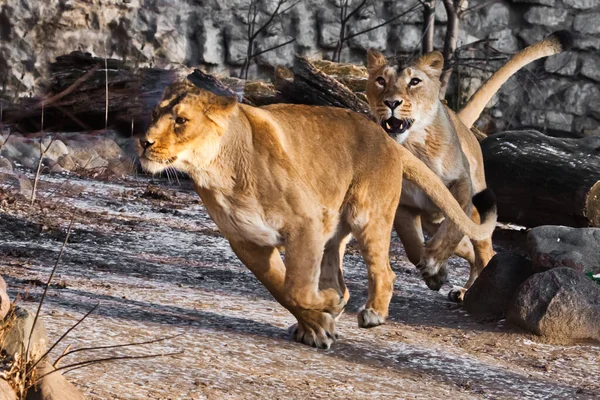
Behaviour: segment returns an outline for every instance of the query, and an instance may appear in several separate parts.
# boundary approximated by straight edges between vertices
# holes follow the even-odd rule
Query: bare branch
[[[423,2],[424,10],[424,28],[422,46],[422,53],[425,54],[433,51],[434,47],[434,38],[435,16],[436,0],[430,0]]]
[[[31,330],[29,334],[25,356],[24,360],[28,360],[29,353],[31,341],[36,324],[49,287],[65,249],[68,241],[75,218],[75,214],[73,214],[70,221],[67,231],[66,236],[47,282],[40,300],[38,306],[32,325]],[[28,369],[26,366],[26,376]]]
[[[94,311],[96,310],[100,303],[98,303],[72,326],[56,341],[54,343],[35,363],[31,366],[30,370],[33,370],[37,366],[39,362],[47,356],[65,337],[80,324]]]
[[[36,379],[36,382],[51,374],[55,373],[59,371],[67,369],[71,370],[76,369],[73,367],[83,367],[91,365],[96,364],[113,361],[124,360],[142,359],[155,358],[159,357],[180,355],[184,353],[182,350],[178,352],[168,353],[162,353],[145,355],[137,356],[115,356],[104,358],[99,359],[87,360],[67,365],[57,368],[54,370],[42,375]]]
[[[411,12],[417,9],[421,4],[417,1],[411,8],[404,12],[394,17],[379,24],[359,32],[354,33],[347,36],[343,39],[344,42],[355,37],[372,31],[380,28],[393,22]]]
[[[265,53],[275,50],[279,48],[287,45],[291,43],[295,42],[296,39],[292,39],[285,42],[269,48],[264,50],[262,50],[253,54],[252,53],[251,59],[252,59]]]
[[[147,341],[139,342],[135,342],[117,345],[100,346],[79,348],[65,352],[55,361],[54,365],[57,365],[61,359],[67,356],[78,352],[85,351],[89,351],[111,349],[138,346],[156,343],[168,340],[179,337],[184,335],[184,333],[179,334],[166,337]]]

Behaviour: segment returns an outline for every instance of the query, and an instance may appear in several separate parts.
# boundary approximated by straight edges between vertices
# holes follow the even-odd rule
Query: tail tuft
[[[560,51],[564,51],[568,50],[572,47],[573,43],[573,35],[567,30],[560,30],[554,32],[550,35],[549,35],[548,39],[554,39],[560,46]]]
[[[495,215],[496,211],[496,197],[494,193],[488,188],[487,188],[473,196],[472,200],[473,204],[476,208],[480,215],[481,219],[481,223],[487,220],[490,216]]]

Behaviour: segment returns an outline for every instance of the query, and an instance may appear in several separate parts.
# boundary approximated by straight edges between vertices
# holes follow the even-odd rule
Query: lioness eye
[[[175,124],[181,125],[185,124],[187,121],[187,119],[183,117],[177,117],[175,121],[177,123]]]
[[[414,86],[418,85],[421,81],[421,79],[417,78],[412,78],[409,83],[409,86]]]
[[[381,86],[385,86],[386,82],[384,78],[382,77],[378,77],[376,80],[377,84],[379,84]]]

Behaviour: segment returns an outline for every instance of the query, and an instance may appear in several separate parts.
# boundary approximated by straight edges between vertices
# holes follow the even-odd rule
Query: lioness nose
[[[389,101],[390,100],[385,100],[384,103],[385,104],[392,110],[393,110],[399,106],[402,102],[402,100],[398,101],[399,100],[395,100]]]
[[[154,142],[151,142],[144,139],[140,139],[140,144],[144,150],[145,149],[149,148],[152,144],[153,146]]]

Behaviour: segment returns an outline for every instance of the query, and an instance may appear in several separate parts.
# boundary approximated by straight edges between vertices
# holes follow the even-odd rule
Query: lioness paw
[[[417,266],[417,268],[421,273],[423,279],[430,290],[438,291],[447,280],[447,269],[445,263],[440,264],[433,262],[425,262],[421,261]]]
[[[462,303],[464,299],[465,293],[468,290],[462,287],[454,287],[453,289],[449,291],[448,295],[448,299],[451,301],[458,303]]]
[[[334,342],[339,338],[335,328],[335,321],[331,314],[313,311],[304,313],[302,317],[302,321],[293,325],[288,329],[288,333],[291,340],[314,347],[324,349],[329,349]]]
[[[359,312],[358,317],[358,323],[359,327],[364,328],[369,328],[377,326],[382,324],[385,322],[385,318],[376,311],[370,308],[365,308]]]

